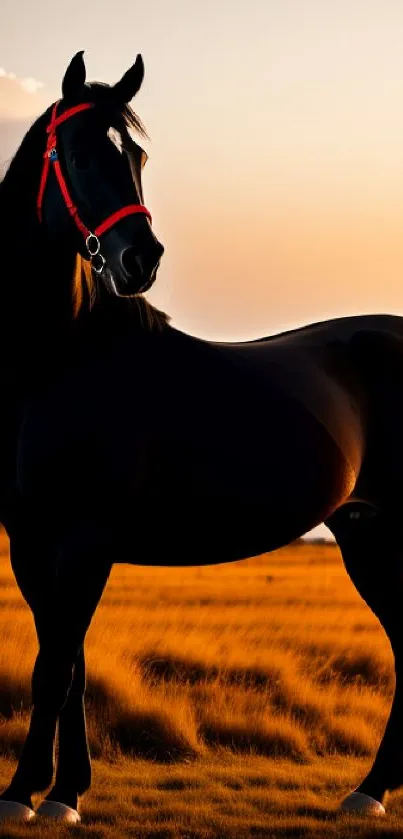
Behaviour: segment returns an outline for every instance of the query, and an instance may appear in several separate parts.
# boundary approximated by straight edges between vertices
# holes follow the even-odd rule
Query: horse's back
[[[378,357],[378,381],[393,360],[403,373],[403,319],[397,316],[385,315],[364,315],[324,321],[257,341],[231,344],[216,344],[218,350],[232,358],[236,364],[258,377],[263,385],[265,377],[297,399],[327,430],[358,475],[365,452],[369,417],[374,405],[376,384],[373,374],[374,358],[380,346],[385,349]],[[396,377],[396,389],[400,380]]]

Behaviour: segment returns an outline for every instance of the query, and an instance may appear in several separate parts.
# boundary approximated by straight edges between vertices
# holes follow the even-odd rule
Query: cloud
[[[7,73],[3,67],[0,67],[0,77],[8,78],[14,80],[16,79],[16,74],[14,73]]]
[[[29,93],[35,93],[45,85],[42,82],[38,81],[32,77],[25,77],[20,81],[20,85],[23,89]]]
[[[12,81],[16,81],[19,86],[24,90],[30,94],[35,93],[44,86],[44,84],[32,77],[25,77],[19,80],[14,72],[8,72],[2,67],[0,67],[0,78],[8,79]]]
[[[49,103],[43,94],[45,89],[43,83],[30,76],[21,78],[17,77],[15,73],[0,67],[0,119],[7,120],[22,120],[31,118],[39,115],[46,108]]]
[[[13,155],[32,121],[44,111],[50,103],[45,93],[44,84],[32,77],[19,78],[14,72],[9,72],[4,68],[0,66],[0,179],[6,168],[7,162]]]

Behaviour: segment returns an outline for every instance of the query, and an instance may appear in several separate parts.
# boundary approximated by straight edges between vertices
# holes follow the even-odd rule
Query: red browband
[[[87,228],[78,215],[78,211],[72,200],[58,160],[57,147],[56,128],[67,119],[82,111],[94,107],[94,103],[82,103],[67,110],[59,116],[56,115],[59,101],[54,104],[50,122],[47,128],[48,136],[37,200],[37,212],[40,223],[42,219],[42,206],[50,165],[52,163],[66,206],[69,212],[86,241],[91,237],[97,237],[101,235],[121,219],[131,214],[140,213],[145,215],[152,221],[150,212],[144,205],[138,204],[128,205],[113,213],[92,231]],[[90,257],[99,252],[99,242],[98,248],[93,254],[87,243]]]

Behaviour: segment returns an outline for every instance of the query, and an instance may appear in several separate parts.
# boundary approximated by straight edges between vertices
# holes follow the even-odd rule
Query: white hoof
[[[374,815],[378,816],[385,815],[385,808],[381,803],[372,797],[359,792],[353,792],[344,799],[340,806],[339,810],[343,812],[348,812],[366,815]]]
[[[10,819],[21,822],[28,822],[35,818],[36,814],[31,808],[21,803],[13,801],[0,800],[0,822]]]
[[[64,803],[50,800],[44,800],[36,811],[37,815],[51,818],[68,823],[77,823],[81,821],[81,818],[77,810],[66,805]]]

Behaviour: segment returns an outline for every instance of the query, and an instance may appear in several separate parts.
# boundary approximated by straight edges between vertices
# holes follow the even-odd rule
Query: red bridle
[[[53,106],[50,123],[47,127],[48,136],[37,200],[37,212],[39,221],[42,222],[42,204],[51,162],[68,211],[85,239],[86,246],[94,268],[98,273],[102,271],[105,263],[104,259],[100,253],[100,243],[98,238],[120,220],[131,214],[141,213],[147,216],[151,222],[151,214],[145,206],[140,204],[130,204],[113,213],[95,228],[93,232],[88,229],[79,216],[77,207],[74,205],[61,169],[57,151],[57,145],[56,128],[62,123],[71,117],[83,111],[94,107],[94,103],[82,103],[67,110],[57,117],[57,107],[60,101],[59,99]],[[94,264],[93,257],[98,257],[99,262]]]

